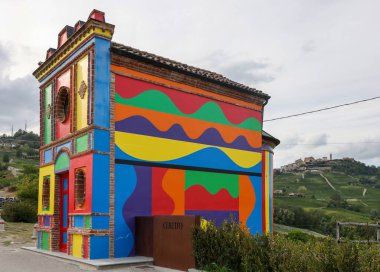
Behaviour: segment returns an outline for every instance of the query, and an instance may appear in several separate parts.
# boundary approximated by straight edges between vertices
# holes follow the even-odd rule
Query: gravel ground
[[[96,271],[95,267],[79,264],[74,262],[29,251],[23,249],[20,247],[31,247],[35,246],[35,240],[31,239],[33,231],[33,224],[23,223],[6,223],[6,231],[0,233],[0,272],[64,272],[91,271]],[[105,269],[102,271],[110,271],[141,272],[147,271],[148,272],[178,272],[178,270],[167,269],[165,268],[147,265],[139,265],[131,267],[120,267],[112,269]]]
[[[66,260],[32,252],[21,249],[21,246],[33,246],[33,244],[24,244],[18,243],[6,245],[0,242],[0,272],[26,272],[30,271],[37,272],[66,272],[89,271],[96,271],[95,268],[87,265],[83,265]],[[110,271],[141,272],[156,272],[154,271],[163,272],[174,272],[178,271],[149,265],[138,265],[131,267],[120,267],[112,269],[101,270],[104,271]]]

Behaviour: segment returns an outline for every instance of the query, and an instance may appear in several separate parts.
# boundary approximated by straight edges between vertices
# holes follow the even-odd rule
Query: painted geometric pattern
[[[125,164],[116,164],[115,171],[115,257],[129,256],[134,254],[135,216],[165,215],[187,215],[196,214],[207,220],[213,220],[218,224],[232,217],[248,227],[251,233],[263,233],[262,218],[262,194],[261,177],[178,169],[143,166],[136,166]]]
[[[260,112],[226,103],[145,82],[116,75],[115,87],[116,91],[115,98],[115,124],[116,158],[132,161],[155,162],[164,164],[257,173],[261,173],[261,132],[262,128]]]

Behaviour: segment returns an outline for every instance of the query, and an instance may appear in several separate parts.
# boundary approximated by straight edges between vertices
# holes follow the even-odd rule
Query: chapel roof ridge
[[[247,93],[253,94],[261,98],[268,100],[270,97],[269,95],[257,89],[232,80],[226,77],[221,74],[186,64],[167,58],[151,53],[144,51],[128,46],[115,42],[111,42],[111,51],[114,53],[142,60],[161,66],[171,69],[186,73],[196,77],[215,82],[219,84],[225,85],[229,87],[236,88]]]

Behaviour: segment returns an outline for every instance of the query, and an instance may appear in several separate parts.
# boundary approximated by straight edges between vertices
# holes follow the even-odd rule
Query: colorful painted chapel
[[[107,23],[103,12],[94,9],[86,22],[78,21],[73,27],[65,26],[58,35],[58,47],[47,51],[46,58],[33,73],[40,83],[40,132],[41,138],[39,179],[38,232],[37,248],[52,251],[60,251],[79,258],[95,259],[135,256],[135,217],[140,216],[177,215],[199,215],[206,220],[212,220],[219,224],[224,220],[233,217],[247,227],[252,234],[273,232],[273,149],[280,141],[262,130],[264,108],[270,97],[265,93],[233,81],[219,74],[187,65],[124,45],[112,41],[114,25]]]

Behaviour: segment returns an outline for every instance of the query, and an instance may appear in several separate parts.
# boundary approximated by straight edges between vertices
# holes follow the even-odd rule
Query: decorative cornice
[[[52,70],[58,66],[70,56],[81,46],[87,41],[94,37],[94,36],[101,37],[108,40],[112,39],[114,29],[114,25],[97,21],[92,19],[90,19],[75,33],[53,54],[33,72],[33,75],[40,81],[49,74]]]

